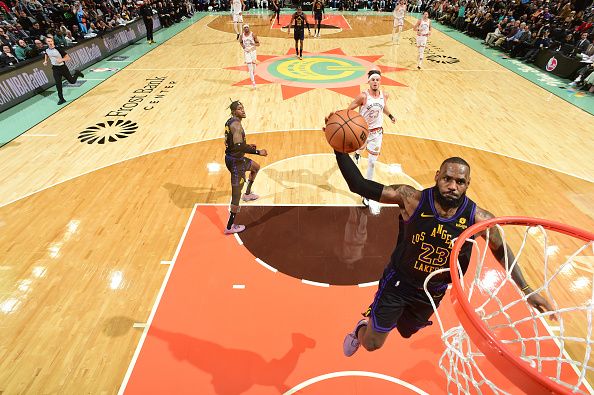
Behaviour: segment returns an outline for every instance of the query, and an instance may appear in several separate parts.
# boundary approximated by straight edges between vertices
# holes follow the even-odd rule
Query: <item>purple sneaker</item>
[[[343,351],[345,356],[349,357],[355,354],[359,347],[360,347],[360,343],[358,339],[356,334],[359,328],[363,326],[369,325],[366,319],[361,319],[357,324],[355,328],[352,332],[347,334],[343,342]]]

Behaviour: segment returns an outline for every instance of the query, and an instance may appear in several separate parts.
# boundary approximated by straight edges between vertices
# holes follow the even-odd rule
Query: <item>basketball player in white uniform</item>
[[[383,115],[386,114],[390,119],[392,123],[395,123],[396,119],[387,108],[386,103],[388,99],[388,94],[380,90],[381,72],[378,70],[369,70],[368,75],[369,89],[359,94],[349,106],[347,110],[354,110],[359,107],[359,112],[365,119],[368,125],[369,133],[365,145],[355,152],[355,160],[357,163],[364,149],[368,151],[368,166],[366,176],[368,180],[373,180],[374,167],[380,153],[383,134]],[[364,197],[363,203],[368,206],[368,200]]]
[[[392,35],[392,40],[394,40],[394,36],[397,30],[398,31],[397,40],[397,44],[399,41],[401,32],[402,32],[406,10],[406,4],[405,0],[401,0],[395,7],[393,12],[394,18],[393,30]]]
[[[423,19],[418,20],[415,26],[415,30],[417,35],[416,40],[419,55],[418,60],[418,64],[417,68],[421,70],[421,66],[423,59],[424,53],[428,38],[431,33],[431,22],[428,16],[428,12],[424,12],[422,18]]]
[[[233,22],[234,31],[235,31],[237,35],[236,39],[239,40],[241,31],[241,26],[243,22],[243,18],[242,13],[245,8],[244,0],[232,0],[231,6],[231,10]]]
[[[256,47],[260,45],[258,38],[255,33],[252,32],[248,24],[244,24],[243,27],[243,32],[241,36],[240,44],[244,51],[245,64],[247,64],[251,79],[254,90],[256,86],[254,71],[256,63],[257,54],[256,53]]]

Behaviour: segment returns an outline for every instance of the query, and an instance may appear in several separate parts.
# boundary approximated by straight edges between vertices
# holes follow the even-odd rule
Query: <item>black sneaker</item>
[[[83,78],[84,78],[84,74],[79,70],[75,70],[75,74],[80,77]]]
[[[240,34],[237,34],[236,39],[237,40],[239,40]]]
[[[354,157],[355,162],[357,165],[361,156],[360,154],[356,153],[355,152]]]
[[[67,100],[61,99],[60,99],[57,104],[57,105],[61,105],[67,102],[65,101]]]

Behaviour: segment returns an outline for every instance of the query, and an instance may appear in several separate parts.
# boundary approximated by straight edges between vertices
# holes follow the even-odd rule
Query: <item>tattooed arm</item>
[[[414,212],[419,203],[421,196],[421,192],[408,185],[395,185],[387,186],[364,178],[357,167],[348,154],[335,152],[337,163],[341,172],[351,191],[369,199],[390,204],[398,204],[402,209],[403,218],[407,219]]]
[[[509,271],[507,267],[511,267],[515,259],[515,257],[509,246],[504,242],[500,232],[495,226],[489,229],[489,237],[488,244],[491,251],[502,267]],[[529,295],[527,299],[531,305],[541,312],[553,310],[547,299],[536,293],[532,289],[525,279],[518,262],[511,271],[511,277],[525,295]],[[477,206],[475,214],[475,224],[495,217],[493,214]],[[478,234],[486,239],[486,231],[483,231]],[[556,320],[556,314],[551,317]]]

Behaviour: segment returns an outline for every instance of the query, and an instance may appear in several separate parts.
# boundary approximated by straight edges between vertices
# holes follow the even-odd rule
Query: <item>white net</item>
[[[460,277],[461,289],[457,297],[467,299],[473,312],[496,340],[514,355],[525,362],[525,375],[527,380],[532,380],[531,375],[545,377],[561,386],[567,394],[592,394],[591,382],[594,378],[594,365],[592,357],[592,308],[594,304],[594,241],[586,241],[553,229],[546,229],[542,226],[495,224],[493,228],[487,228],[483,238],[466,240],[472,244],[471,264],[466,274]],[[435,315],[440,326],[445,350],[438,362],[448,381],[447,392],[461,394],[504,394],[521,392],[522,385],[511,386],[507,378],[509,372],[497,370],[477,347],[462,325],[451,317],[441,316],[434,304]],[[505,268],[492,256],[487,246],[490,237],[498,230],[506,244],[515,255],[513,262],[506,262]],[[519,264],[534,292],[526,296],[512,279],[511,272]],[[540,312],[530,306],[527,300],[534,293],[538,293],[550,301],[554,311]],[[450,270],[442,269],[432,273],[425,282],[425,292],[430,279],[435,275]],[[458,273],[462,273],[458,262]]]

